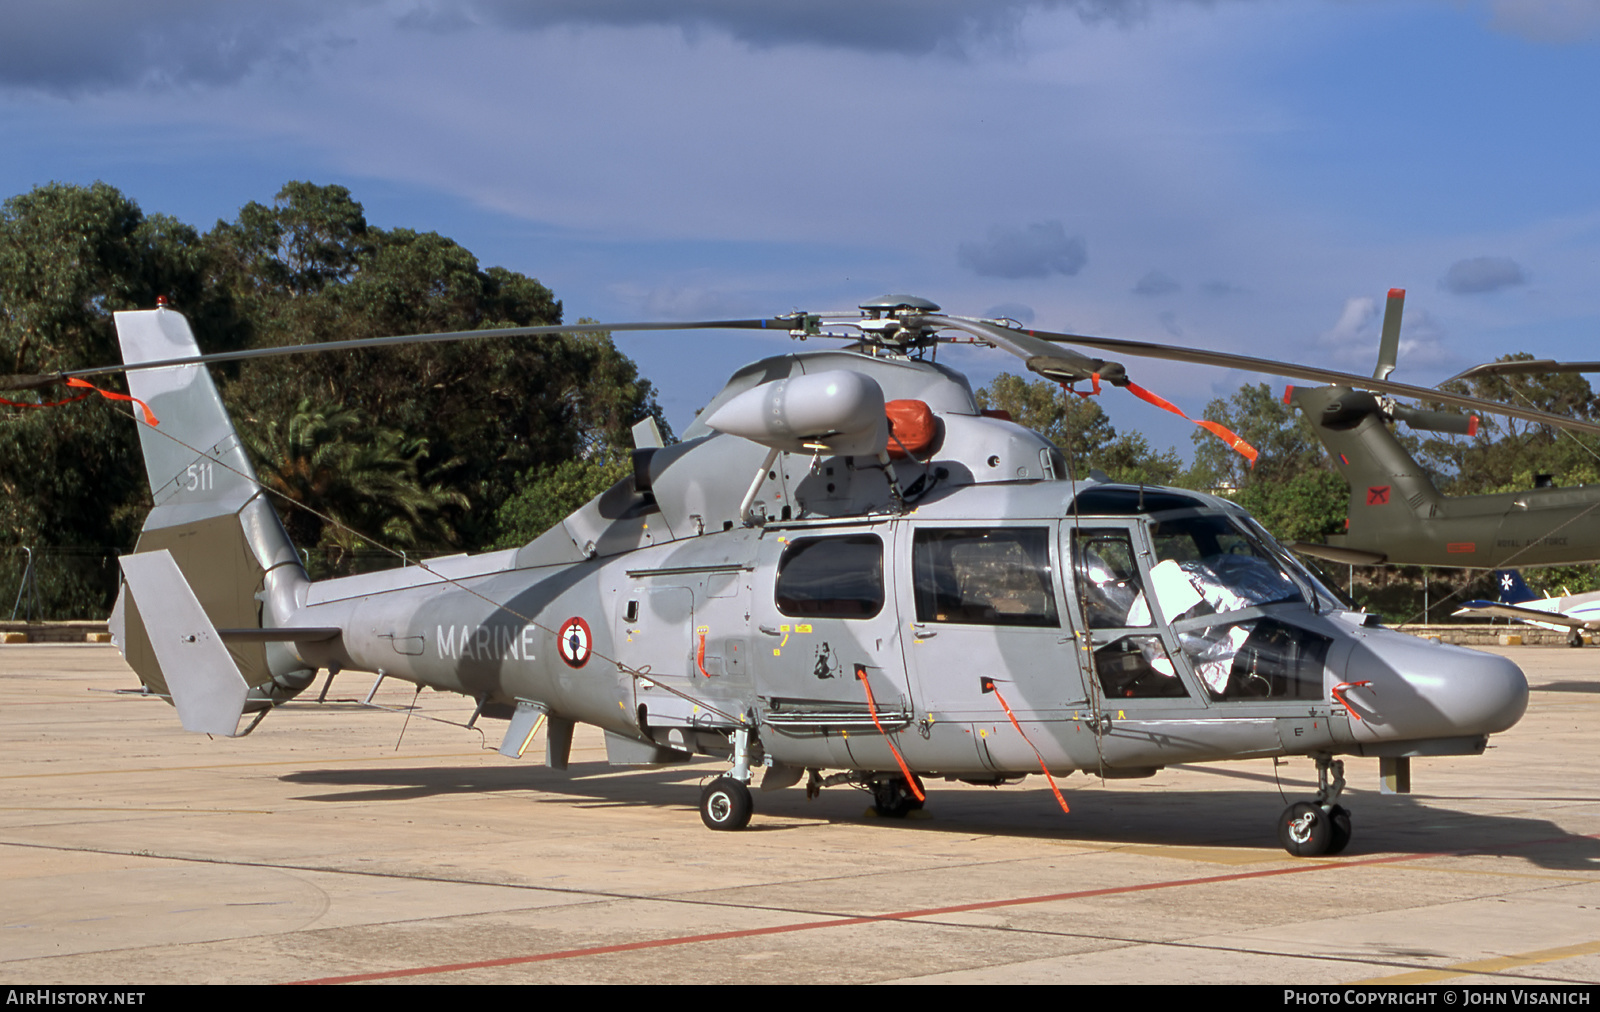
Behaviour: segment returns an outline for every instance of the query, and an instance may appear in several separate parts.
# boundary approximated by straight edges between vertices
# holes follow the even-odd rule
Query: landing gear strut
[[[1584,644],[1584,640],[1581,631],[1574,629],[1569,632],[1567,642],[1570,647],[1581,648]]]
[[[748,825],[753,811],[753,801],[748,786],[750,776],[750,735],[748,729],[738,728],[731,737],[733,767],[728,774],[717,778],[702,790],[699,807],[704,826],[714,830],[739,830]]]
[[[1313,802],[1298,802],[1289,806],[1278,819],[1278,834],[1280,842],[1289,853],[1296,856],[1318,856],[1338,854],[1348,845],[1352,832],[1350,812],[1336,803],[1345,785],[1342,761],[1336,761],[1327,755],[1317,755],[1316,759],[1320,785],[1317,797]]]
[[[891,818],[904,818],[912,811],[922,809],[925,802],[918,799],[907,780],[902,776],[873,780],[870,786],[872,791],[875,811],[879,816]],[[915,783],[919,792],[923,788],[919,778]]]

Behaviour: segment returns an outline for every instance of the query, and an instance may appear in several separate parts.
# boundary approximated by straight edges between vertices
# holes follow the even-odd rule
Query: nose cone
[[[1371,740],[1412,740],[1482,736],[1504,731],[1516,723],[1526,710],[1528,692],[1527,680],[1515,663],[1496,655],[1440,644],[1389,630],[1373,630],[1351,656],[1346,671],[1346,681],[1371,680],[1372,687],[1350,690],[1346,695],[1361,720],[1351,722],[1356,735]]]

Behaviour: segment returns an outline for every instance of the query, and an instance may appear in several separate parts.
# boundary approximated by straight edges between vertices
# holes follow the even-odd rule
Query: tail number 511
[[[187,467],[185,474],[187,480],[184,487],[189,491],[214,490],[214,464],[210,462],[204,463],[192,464]]]

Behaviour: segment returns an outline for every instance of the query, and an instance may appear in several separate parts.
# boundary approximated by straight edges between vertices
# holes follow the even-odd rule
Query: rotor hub
[[[906,313],[929,313],[938,312],[941,307],[932,301],[915,296],[903,294],[890,294],[860,304],[859,308],[867,314],[867,319],[878,319],[888,316],[896,316]]]
[[[863,311],[863,318],[854,325],[864,333],[869,334],[879,343],[905,349],[925,343],[937,328],[922,321],[921,315],[939,312],[939,305],[929,300],[906,294],[890,294],[861,304],[859,308]]]

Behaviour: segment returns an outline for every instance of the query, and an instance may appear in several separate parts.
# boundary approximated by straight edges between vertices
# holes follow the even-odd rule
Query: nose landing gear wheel
[[[1351,835],[1350,813],[1339,805],[1327,810],[1312,802],[1299,802],[1289,806],[1280,817],[1278,825],[1279,841],[1287,852],[1296,856],[1321,856],[1339,853],[1348,845]]]
[[[715,780],[702,791],[700,802],[700,815],[705,826],[714,830],[736,830],[744,828],[749,822],[753,811],[753,801],[747,785],[725,775]]]
[[[1350,841],[1352,829],[1350,812],[1341,806],[1334,805],[1328,813],[1332,831],[1330,843],[1326,853],[1331,856],[1343,852]]]
[[[1319,790],[1315,801],[1298,802],[1285,809],[1278,821],[1278,836],[1280,843],[1290,855],[1307,857],[1337,854],[1343,851],[1350,841],[1352,832],[1350,811],[1336,803],[1345,787],[1342,761],[1336,760],[1329,753],[1312,753],[1317,765]]]

